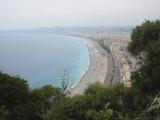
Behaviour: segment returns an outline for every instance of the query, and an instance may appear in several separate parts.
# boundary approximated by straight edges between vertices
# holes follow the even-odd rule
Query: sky
[[[142,23],[146,19],[153,20],[160,19],[160,0],[0,0],[0,30],[17,29],[35,28],[40,27],[64,26],[134,26]]]

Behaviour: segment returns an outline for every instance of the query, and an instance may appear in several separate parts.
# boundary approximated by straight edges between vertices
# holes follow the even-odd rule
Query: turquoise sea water
[[[88,67],[88,51],[86,45],[85,47],[85,42],[86,41],[81,38],[60,35],[46,34],[21,33],[0,33],[0,71],[13,75],[18,75],[28,81],[30,87],[42,87],[40,86],[51,84],[55,86],[60,86],[61,84],[61,79],[64,73],[64,70],[68,72],[69,72],[69,84],[78,82]]]

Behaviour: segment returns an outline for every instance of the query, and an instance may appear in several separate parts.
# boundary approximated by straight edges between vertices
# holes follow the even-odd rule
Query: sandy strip
[[[106,77],[107,71],[107,54],[105,50],[96,42],[90,39],[86,39],[87,41],[87,45],[89,53],[90,62],[89,67],[87,71],[79,82],[71,91],[71,96],[75,95],[76,94],[82,94],[84,91],[89,85],[97,82],[104,83]]]

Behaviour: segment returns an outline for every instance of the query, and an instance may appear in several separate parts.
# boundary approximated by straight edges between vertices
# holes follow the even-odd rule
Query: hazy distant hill
[[[130,26],[126,27],[97,27],[99,26],[91,27],[84,26],[80,27],[47,27],[32,29],[17,30],[1,31],[0,32],[23,32],[27,33],[25,32],[34,33],[52,33],[61,34],[73,32],[91,32],[89,33],[96,32],[131,32],[133,27]]]

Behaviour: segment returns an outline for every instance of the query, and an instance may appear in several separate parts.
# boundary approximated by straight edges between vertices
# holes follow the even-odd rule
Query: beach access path
[[[88,48],[89,53],[89,57],[90,61],[89,67],[88,69],[82,78],[77,85],[74,85],[76,86],[72,88],[71,92],[71,96],[79,94],[83,94],[83,93],[87,87],[91,84],[96,83],[96,82],[103,83],[105,82],[108,68],[107,69],[108,64],[107,59],[108,54],[107,53],[96,41],[90,39],[86,39],[86,44]]]

